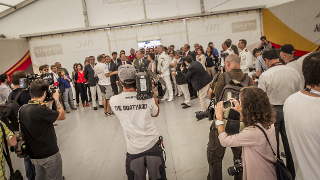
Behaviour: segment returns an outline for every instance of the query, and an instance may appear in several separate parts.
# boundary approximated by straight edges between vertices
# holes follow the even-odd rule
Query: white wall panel
[[[143,7],[142,0],[96,0],[94,1],[86,1],[89,22],[89,26],[110,25],[115,24],[128,23],[134,21],[138,21],[144,19],[144,12]]]
[[[30,45],[30,49],[33,65],[39,66],[45,64],[52,65],[57,61],[61,62],[62,66],[68,70],[69,72],[73,71],[72,67],[74,63],[83,63],[86,57],[92,55],[96,57],[100,54],[109,52],[109,47],[107,39],[107,35],[106,31],[98,31],[94,32],[78,33],[73,34],[73,33],[62,35],[53,36],[48,36],[41,38],[33,38],[29,41]]]
[[[228,38],[232,40],[233,44],[237,45],[240,38],[241,39],[246,39],[249,46],[259,41],[261,35],[260,24],[259,13],[255,11],[251,11],[247,13],[246,12],[220,15],[218,16],[213,16],[205,17],[197,19],[191,19],[186,21],[187,23],[189,42],[191,47],[193,47],[193,44],[198,43],[206,49],[209,41],[213,42],[214,46],[220,51],[222,50],[221,45]]]
[[[146,10],[148,19],[154,19],[167,17],[169,18],[175,16],[185,15],[192,14],[201,13],[200,0],[145,0]]]
[[[175,45],[175,49],[178,49],[187,43],[187,36],[186,29],[186,25],[183,21],[179,20],[177,21],[161,23],[163,24],[157,28],[159,28],[159,33],[161,37],[161,43],[166,46],[168,46],[172,44]]]
[[[45,32],[59,30],[77,28],[84,27],[84,17],[82,11],[82,5],[81,0],[39,0],[1,19],[0,20],[0,33],[5,35],[9,38],[18,38],[20,34],[25,34]]]

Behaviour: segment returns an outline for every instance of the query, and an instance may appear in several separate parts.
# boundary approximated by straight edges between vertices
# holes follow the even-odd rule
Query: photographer
[[[5,132],[2,132],[2,130],[0,127],[1,134],[0,132],[1,137],[0,141],[1,147],[1,151],[0,155],[1,163],[0,175],[0,179],[6,179],[5,176],[5,158],[3,153],[6,148],[2,146],[4,145],[3,139],[4,141],[4,138],[7,142],[8,146],[15,146],[17,144],[16,137],[3,122],[0,121],[1,125],[3,128]],[[7,153],[9,153],[8,151]]]
[[[30,87],[30,91],[31,99],[28,104],[21,107],[20,114],[19,113],[21,130],[24,136],[26,143],[27,147],[27,151],[32,161],[36,168],[36,180],[45,180],[47,179],[62,180],[62,161],[61,157],[57,143],[57,139],[54,128],[53,123],[57,120],[65,120],[65,113],[59,101],[59,93],[57,89],[52,95],[57,107],[57,111],[52,110],[47,107],[44,101],[46,97],[49,90],[49,83],[40,79],[31,83]]]
[[[260,39],[261,43],[258,48],[259,49],[267,50],[268,49],[272,49],[272,44],[267,40],[265,36],[262,36]]]
[[[230,107],[241,114],[241,120],[246,127],[238,134],[228,136],[228,135],[225,131],[223,116],[224,109],[222,100],[215,107],[215,111],[217,119],[216,125],[218,126],[219,140],[222,146],[227,147],[242,147],[242,157],[243,175],[243,179],[254,180],[258,179],[261,180],[275,180],[277,179],[275,167],[275,157],[265,136],[261,130],[255,126],[260,126],[266,133],[274,150],[277,146],[276,142],[274,122],[275,122],[274,115],[274,111],[266,93],[262,89],[255,87],[242,88],[240,92],[240,105],[236,99],[231,100],[235,107]]]
[[[111,108],[112,110],[118,118],[123,128],[127,144],[126,165],[126,173],[129,180],[146,178],[146,169],[148,169],[149,179],[166,179],[165,166],[163,155],[163,151],[161,147],[161,141],[157,130],[151,117],[157,117],[159,113],[158,99],[154,96],[151,99],[141,100],[136,99],[137,94],[135,78],[136,80],[136,70],[134,66],[127,64],[119,67],[118,71],[118,75],[123,88],[123,93],[111,97],[110,102]]]

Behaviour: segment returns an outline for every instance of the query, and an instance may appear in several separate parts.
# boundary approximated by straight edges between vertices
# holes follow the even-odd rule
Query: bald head
[[[232,69],[240,69],[240,60],[239,56],[238,56],[235,54],[230,54],[232,55],[228,55],[225,60],[225,67],[227,72],[228,72]]]

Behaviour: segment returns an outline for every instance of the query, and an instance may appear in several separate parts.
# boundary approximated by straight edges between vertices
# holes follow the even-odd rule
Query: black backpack
[[[245,77],[242,82],[240,82],[231,78],[229,72],[224,72],[225,85],[220,96],[219,101],[227,101],[231,98],[236,98],[239,102],[239,98],[240,90],[244,87],[248,87],[249,85],[249,80],[250,80],[249,76],[245,74]],[[239,133],[244,127],[240,122],[240,113],[232,109],[225,109],[224,114],[224,120],[227,120],[225,124],[225,128],[226,132],[230,135]]]
[[[18,112],[20,108],[20,103],[19,105],[18,100],[23,91],[26,91],[24,90],[20,90],[17,94],[13,100],[12,97],[12,93],[10,93],[10,94],[7,101],[4,105],[0,106],[0,118],[2,122],[6,124],[6,125],[12,132],[17,131],[19,131],[19,125],[17,115],[18,117]]]

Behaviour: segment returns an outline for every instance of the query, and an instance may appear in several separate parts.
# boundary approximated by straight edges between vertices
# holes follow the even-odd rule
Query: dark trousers
[[[79,104],[79,97],[80,93],[77,87],[77,84],[75,84],[76,98],[76,103]]]
[[[207,180],[222,180],[222,162],[225,152],[226,148],[222,146],[218,138],[219,133],[218,132],[217,128],[215,128],[213,124],[212,126],[214,127],[210,128],[209,138],[209,142],[207,148],[207,158],[209,165],[209,172],[207,178]],[[241,151],[242,147],[232,147],[233,156],[233,160],[240,159],[241,155]],[[240,174],[235,176],[234,177],[235,180],[242,180],[242,174]],[[228,169],[224,169],[225,172]]]
[[[197,91],[195,90],[194,89],[191,83],[192,82],[188,83],[188,87],[190,95],[190,97],[197,97]]]
[[[77,88],[80,93],[81,97],[82,103],[83,104],[87,102],[88,102],[87,89],[87,87],[82,83],[77,83]]]
[[[126,156],[126,173],[128,177],[128,180],[141,179],[145,179],[146,177],[146,169],[148,169],[149,179],[158,180],[166,180],[165,163],[163,157],[163,152],[161,148],[159,146],[157,142],[153,147],[146,151],[138,154],[131,154],[127,153]]]
[[[31,161],[30,156],[28,156],[24,158],[24,162],[26,174],[27,179],[30,180],[35,180],[36,173],[35,171],[35,167]]]
[[[273,106],[276,113],[276,121],[275,125],[274,123],[276,132],[277,148],[277,154],[278,158],[280,157],[279,142],[279,133],[281,134],[282,142],[283,144],[286,157],[286,165],[291,174],[294,179],[295,177],[295,171],[294,164],[288,140],[286,133],[285,125],[284,121],[283,106]]]
[[[114,95],[118,95],[118,86],[115,84],[111,84],[112,89],[114,93]]]

